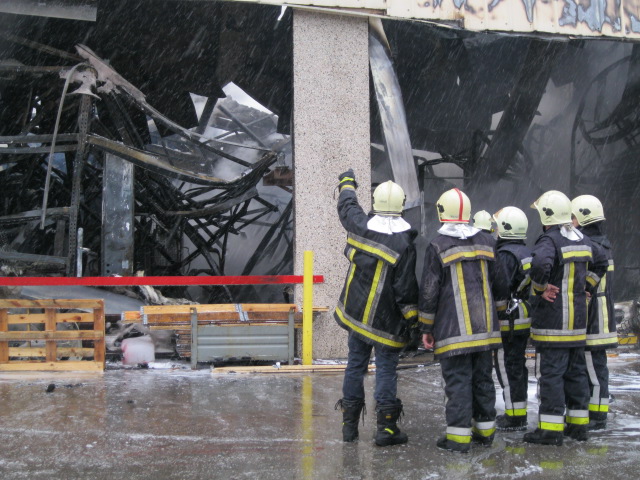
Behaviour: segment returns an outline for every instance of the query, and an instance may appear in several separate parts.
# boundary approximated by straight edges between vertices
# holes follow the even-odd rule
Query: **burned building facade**
[[[420,245],[434,236],[437,220],[433,204],[443,190],[459,185],[470,195],[474,209],[494,212],[507,204],[527,208],[544,190],[559,189],[570,195],[594,194],[604,202],[609,236],[615,244],[617,301],[637,298],[640,287],[640,259],[634,244],[640,171],[637,164],[639,52],[633,40],[638,34],[637,19],[626,11],[597,13],[598,1],[586,8],[558,9],[546,16],[541,6],[519,1],[493,2],[493,17],[511,5],[511,23],[497,26],[486,10],[441,1],[439,11],[375,0],[343,2],[345,8],[319,10],[294,2],[251,2],[82,0],[9,2],[0,8],[0,260],[4,275],[232,275],[301,273],[303,250],[315,251],[315,272],[325,276],[325,283],[316,287],[315,305],[335,306],[346,260],[342,256],[344,237],[335,213],[333,192],[338,174],[350,167],[358,174],[360,202],[369,206],[370,186],[393,177],[408,192],[408,220],[421,231]],[[283,300],[281,288],[166,288],[162,293],[203,303]],[[314,325],[316,357],[341,356],[345,346],[330,315],[321,315]],[[530,242],[540,229],[535,215],[530,215]]]

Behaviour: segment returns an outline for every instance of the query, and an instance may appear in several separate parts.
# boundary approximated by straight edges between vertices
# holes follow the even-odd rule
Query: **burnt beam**
[[[553,68],[566,46],[565,42],[543,41],[533,39],[529,44],[525,60],[516,83],[510,93],[509,100],[487,150],[481,163],[477,164],[478,172],[476,179],[501,176],[506,172],[522,146],[524,139],[535,116],[541,99],[547,85]]]

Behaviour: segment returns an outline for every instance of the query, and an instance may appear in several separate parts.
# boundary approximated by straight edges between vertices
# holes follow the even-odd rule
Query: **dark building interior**
[[[98,0],[95,21],[0,13],[0,143],[7,146],[0,154],[0,213],[3,229],[0,240],[4,251],[66,258],[66,274],[73,244],[55,239],[59,221],[52,215],[43,230],[32,217],[27,224],[8,217],[40,209],[45,187],[49,141],[6,140],[10,137],[53,134],[64,80],[60,73],[83,61],[74,46],[83,44],[144,95],[147,103],[166,118],[156,118],[156,133],[147,126],[154,112],[130,97],[95,91],[102,100],[86,107],[90,133],[131,147],[130,156],[161,151],[156,135],[165,140],[164,173],[136,168],[135,192],[136,212],[134,268],[152,274],[290,273],[292,268],[291,176],[287,177],[281,144],[268,143],[249,126],[264,121],[248,114],[230,141],[264,149],[249,159],[237,148],[228,159],[216,143],[203,156],[217,164],[229,160],[255,172],[245,183],[233,178],[196,187],[180,176],[166,173],[170,167],[198,170],[201,157],[190,155],[194,140],[182,131],[182,140],[168,152],[167,143],[181,133],[170,123],[201,133],[230,80],[272,113],[272,132],[287,137],[292,134],[293,64],[292,8],[218,2]],[[437,224],[432,205],[442,191],[454,185],[466,189],[475,210],[494,212],[507,204],[522,208],[530,218],[529,241],[534,242],[540,229],[537,213],[528,207],[545,190],[558,189],[571,197],[588,193],[600,197],[607,215],[607,229],[615,247],[617,300],[636,298],[640,281],[640,261],[634,234],[640,215],[636,208],[640,173],[636,160],[640,128],[638,102],[640,55],[636,44],[604,39],[572,39],[471,32],[408,21],[383,21],[404,103],[409,134],[424,202],[419,218],[423,241],[432,237]],[[76,224],[84,227],[85,247],[99,257],[102,246],[100,231],[102,155],[115,149],[95,141],[85,154]],[[73,207],[74,148],[60,138],[58,154],[64,154],[64,162],[55,164],[48,208]],[[79,114],[83,95],[67,96],[58,126],[59,135],[83,132]],[[268,185],[286,199],[284,209],[252,192],[277,165],[285,180]],[[247,241],[240,232],[250,224],[263,227],[248,250],[260,252],[232,262],[228,244]],[[371,143],[384,144],[376,99],[371,88]],[[59,264],[19,262],[23,273],[34,274],[33,264],[52,274],[65,273]],[[386,176],[389,170],[383,151],[373,148],[372,168]],[[86,255],[84,269],[87,274],[102,274],[100,267]],[[191,94],[207,98],[203,113],[198,113]],[[210,292],[208,300],[234,294],[228,292]],[[179,221],[165,212],[188,211]],[[191,186],[175,187],[179,178]],[[205,167],[199,174],[214,175]]]

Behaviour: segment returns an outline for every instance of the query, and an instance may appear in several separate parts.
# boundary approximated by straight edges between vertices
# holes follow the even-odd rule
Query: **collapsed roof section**
[[[129,64],[144,58],[140,63],[162,69],[163,76],[155,71],[141,83],[154,93],[163,88],[167,92],[155,96],[168,114],[149,102],[149,95],[114,68],[119,53],[112,50],[108,61],[83,44],[73,47],[56,35],[61,25],[54,19],[27,21],[21,17],[0,19],[7,26],[0,39],[0,173],[3,186],[0,222],[3,226],[0,253],[4,269],[30,274],[45,272],[70,275],[129,274],[142,269],[147,275],[224,274],[232,251],[236,251],[232,273],[289,274],[292,260],[291,197],[291,148],[289,135],[276,132],[280,116],[254,102],[240,87],[228,98],[209,66],[191,74],[180,67],[210,50],[195,45],[206,33],[202,29],[179,37],[170,50],[150,50],[151,43],[130,53],[128,71],[142,65]],[[98,28],[75,33],[94,42],[111,17],[98,18]],[[205,291],[202,301],[231,300],[230,290]],[[187,20],[183,2],[178,3],[177,19]],[[67,23],[62,30],[68,33],[73,27]],[[164,2],[148,2],[151,9]],[[154,57],[161,65],[155,65],[146,57]],[[231,241],[229,237],[241,237],[241,243]],[[128,39],[119,39],[121,47],[128,44]],[[193,39],[183,46],[184,36]],[[180,46],[186,47],[175,59]],[[286,25],[279,34],[287,35]],[[27,38],[16,33],[34,34]]]
[[[640,213],[631,206],[640,196],[640,167],[636,159],[640,150],[640,75],[640,44],[611,40],[560,40],[490,33],[479,33],[428,26],[417,22],[385,21],[384,25],[403,97],[411,145],[418,169],[418,179],[424,202],[422,221],[423,242],[439,227],[433,206],[441,192],[455,186],[463,188],[472,200],[473,211],[486,210],[494,213],[508,204],[524,209],[529,218],[529,239],[532,245],[540,229],[538,216],[528,206],[545,190],[558,189],[572,197],[582,194],[593,194],[602,201],[608,215],[606,228],[616,253],[616,290],[621,298],[636,298],[640,289],[640,256],[629,230],[640,224]],[[372,163],[380,178],[390,174],[385,158],[374,150]],[[372,143],[384,144],[379,120],[372,116]]]

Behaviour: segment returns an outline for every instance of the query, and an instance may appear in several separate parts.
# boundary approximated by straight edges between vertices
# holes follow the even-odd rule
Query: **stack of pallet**
[[[192,353],[192,337],[194,314],[198,327],[255,327],[284,326],[288,324],[290,313],[294,314],[294,326],[300,329],[302,318],[295,304],[198,304],[196,305],[177,305],[143,306],[140,311],[133,311],[123,312],[122,319],[123,323],[141,323],[153,330],[174,330],[177,336],[176,343],[177,352],[181,357],[190,358]]]

